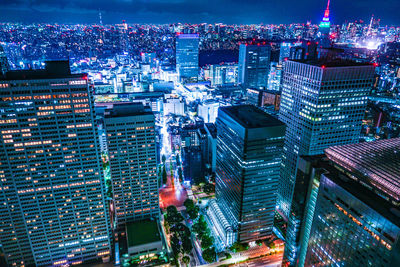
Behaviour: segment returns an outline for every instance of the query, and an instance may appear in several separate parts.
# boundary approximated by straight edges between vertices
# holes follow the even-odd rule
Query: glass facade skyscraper
[[[60,266],[80,264],[87,261],[100,260],[110,254],[108,206],[105,197],[105,186],[102,174],[99,143],[94,117],[93,98],[89,89],[86,75],[70,73],[68,61],[47,62],[46,69],[41,70],[9,71],[4,78],[0,78],[0,93],[1,97],[0,112],[1,141],[0,156],[0,240],[7,262],[11,266]]]
[[[293,197],[289,217],[287,223],[287,227],[285,239],[284,264],[288,264],[292,266],[304,266],[304,262],[310,231],[310,226],[313,219],[317,195],[319,188],[319,178],[322,171],[319,163],[322,157],[316,156],[304,156],[299,158],[296,178]]]
[[[271,45],[255,45],[241,44],[239,48],[238,78],[238,82],[247,88],[255,88],[262,89],[267,88],[268,84],[268,80],[270,68],[271,58]]]
[[[199,74],[199,38],[198,34],[178,34],[176,38],[176,68],[180,79],[197,79]]]
[[[157,169],[155,131],[155,119],[154,114],[141,103],[131,103],[127,104],[115,104],[111,110],[106,112],[104,121],[107,138],[113,196],[117,222],[118,227],[123,228],[126,223],[146,219],[159,217],[159,198],[156,167]]]
[[[305,266],[319,265],[324,266],[400,266],[400,260],[400,138],[366,143],[354,144],[329,148],[325,153],[330,162],[321,162],[320,166],[325,170],[320,177],[319,191],[313,217],[305,262]]]
[[[323,154],[324,149],[331,146],[358,142],[361,130],[361,121],[364,115],[374,75],[374,66],[369,64],[362,64],[344,61],[327,62],[323,60],[315,61],[290,61],[285,62],[279,118],[287,125],[278,196],[278,208],[286,218],[289,216],[297,168],[298,156]]]
[[[222,64],[223,63],[216,65],[211,65],[210,68],[210,77],[211,85],[214,86],[226,86],[233,85],[237,84],[238,74],[238,65],[234,63],[226,63]]]
[[[220,209],[227,220],[237,231],[237,239],[241,242],[247,242],[264,239],[272,233],[273,222],[276,199],[276,194],[285,129],[285,124],[252,105],[239,105],[241,106],[220,107],[216,124],[217,128],[216,198]]]

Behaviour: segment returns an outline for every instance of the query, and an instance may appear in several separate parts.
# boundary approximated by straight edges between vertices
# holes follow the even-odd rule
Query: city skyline
[[[187,266],[275,267],[332,266],[400,266],[400,27],[384,25],[394,18],[394,13],[378,12],[383,8],[397,11],[397,3],[392,0],[381,3],[369,0],[347,3],[343,0],[266,1],[134,0],[86,1],[4,0],[0,5],[5,22],[0,25],[0,266],[31,267],[101,266],[108,267]],[[305,23],[279,24],[236,24],[270,20],[291,22],[301,20]],[[170,20],[193,23],[159,24]],[[204,20],[226,23],[196,23]],[[365,17],[364,21],[354,20],[354,16]],[[39,19],[46,23],[29,23]],[[56,19],[66,24],[53,24]],[[23,18],[24,23],[12,23]]]
[[[225,0],[218,1],[180,0],[169,1],[161,0],[152,0],[148,1],[136,0],[88,1],[48,1],[44,0],[30,1],[23,0],[13,1],[6,0],[0,4],[0,8],[5,11],[2,15],[2,20],[9,22],[36,23],[77,23],[92,24],[99,23],[99,12],[101,13],[102,21],[106,24],[120,23],[123,19],[130,23],[166,24],[179,22],[184,23],[217,23],[240,24],[276,24],[305,23],[310,20],[314,24],[319,22],[327,1],[323,0],[308,0],[300,1],[288,0],[279,2],[251,0],[244,5],[240,0],[231,1]],[[389,0],[380,2],[371,0],[365,1],[357,0],[351,2],[351,9],[347,0],[336,0],[331,3],[332,24],[338,24],[358,20],[368,21],[372,15],[382,19],[382,23],[386,25],[400,25],[400,18],[393,12],[386,12],[398,8],[397,0]]]

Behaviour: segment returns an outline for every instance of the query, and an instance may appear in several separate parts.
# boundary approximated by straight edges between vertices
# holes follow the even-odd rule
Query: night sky
[[[177,22],[188,23],[199,23],[203,22],[214,23],[219,22],[231,24],[271,23],[276,24],[282,23],[303,22],[310,20],[314,23],[318,23],[326,6],[326,0],[197,0],[0,0],[0,22],[19,22],[30,23],[34,22],[63,23],[99,23],[98,9],[102,11],[103,23],[119,23],[124,19],[129,23],[173,23]],[[383,25],[400,25],[400,18],[398,14],[400,7],[400,0],[331,0],[331,21],[338,24],[358,19],[362,19],[368,22],[372,14],[381,19]]]

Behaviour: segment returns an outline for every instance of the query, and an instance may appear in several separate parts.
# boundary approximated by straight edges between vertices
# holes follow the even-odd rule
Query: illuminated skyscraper
[[[226,64],[211,65],[210,68],[210,75],[211,85],[214,86],[222,86],[233,85],[237,84],[238,78],[238,66],[237,64],[229,63],[224,63]]]
[[[281,100],[279,117],[287,126],[281,172],[281,179],[278,194],[278,206],[285,216],[289,216],[297,168],[298,156],[322,154],[324,149],[331,146],[358,142],[361,130],[361,121],[364,116],[367,103],[367,97],[371,89],[374,73],[374,65],[361,64],[345,61],[329,62],[321,61],[286,61],[283,79]]]
[[[178,74],[181,79],[193,79],[197,80],[199,73],[199,38],[198,34],[179,34],[176,38],[176,67]]]
[[[208,100],[206,100],[202,102],[198,105],[198,116],[202,118],[203,118],[204,122],[207,123],[215,123],[216,119],[218,115],[218,110],[220,106],[220,104],[219,102],[212,99]]]
[[[248,242],[267,238],[272,232],[277,189],[285,128],[283,123],[252,105],[239,105],[241,106],[220,107],[217,122],[217,152],[216,175],[216,197],[219,208],[214,208],[220,223],[229,222],[231,228],[225,225],[221,228],[237,230],[237,237],[224,241],[228,245],[236,239],[241,242]]]
[[[114,105],[113,109],[105,114],[104,122],[107,136],[107,144],[109,153],[110,169],[115,209],[118,226],[122,228],[126,223],[141,220],[152,218],[157,218],[159,215],[159,199],[156,166],[157,168],[156,154],[155,131],[155,121],[154,114],[140,103],[134,103],[130,104],[124,104]]]
[[[288,59],[293,59],[289,56],[291,56],[291,51],[293,47],[296,47],[301,46],[301,42],[294,42],[287,41],[289,42],[282,42],[280,46],[280,50],[279,61],[281,63]]]
[[[260,89],[267,88],[268,82],[268,77],[270,69],[271,45],[255,45],[241,44],[239,50],[238,80],[239,84],[241,84],[247,88],[256,88]]]
[[[93,99],[88,86],[86,74],[70,74],[68,62],[64,61],[46,62],[46,68],[41,70],[9,71],[4,78],[0,78],[0,93],[2,98],[0,109],[1,140],[0,159],[0,243],[10,266],[62,266],[96,260],[109,256],[110,250],[108,207],[105,197],[105,188],[101,165],[99,142],[94,118]]]
[[[322,20],[319,25],[318,39],[321,47],[326,48],[331,47],[330,32],[330,26],[331,26],[330,22],[330,18],[329,16],[330,12],[329,8],[330,4],[330,0],[328,0],[327,7],[324,13],[324,18],[323,16]]]
[[[306,253],[304,266],[400,266],[400,138],[333,147],[325,150],[326,160],[321,160],[318,164],[321,169],[320,175],[313,178],[319,185],[315,208],[314,216],[307,221],[304,232],[310,235],[303,249]]]
[[[285,61],[289,59],[294,60],[306,60],[316,59],[317,57],[317,43],[313,41],[303,40],[297,40],[292,42],[288,41],[282,42],[280,48],[279,62],[284,65]]]

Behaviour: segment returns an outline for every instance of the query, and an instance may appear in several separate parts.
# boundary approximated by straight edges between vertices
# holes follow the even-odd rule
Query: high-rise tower
[[[99,143],[94,117],[93,98],[89,89],[86,75],[70,73],[68,62],[64,61],[46,62],[46,69],[40,70],[8,71],[4,78],[0,78],[0,92],[1,96],[0,113],[0,241],[8,266],[63,266],[79,264],[109,256],[111,251],[109,235],[110,231],[104,181],[102,173]]]
[[[303,239],[305,241],[301,249],[306,255],[300,255],[299,265],[302,266],[304,256],[304,266],[400,266],[400,138],[391,139],[332,147],[325,150],[326,159],[320,160],[317,164],[321,170],[320,174],[310,178],[318,181],[319,187],[315,202],[314,212],[312,217],[305,219]]]
[[[289,216],[299,156],[310,155],[315,155],[323,153],[324,149],[331,146],[358,142],[361,130],[361,122],[364,115],[367,103],[367,97],[371,89],[374,73],[374,66],[370,64],[364,64],[345,61],[339,61],[331,62],[323,60],[313,61],[292,61],[288,60],[285,65],[282,87],[282,93],[279,117],[287,126],[282,164],[280,186],[278,192],[278,202],[279,208],[285,216]]]
[[[320,43],[320,46],[324,48],[327,48],[331,46],[330,33],[330,25],[331,27],[330,20],[330,9],[329,11],[330,4],[330,0],[328,0],[327,7],[324,13],[324,18],[323,16],[322,20],[319,25],[318,39]]]
[[[255,45],[241,44],[239,50],[238,78],[238,82],[247,88],[252,88],[263,89],[267,88],[268,84],[268,77],[270,69],[271,57],[271,45]]]
[[[237,238],[240,242],[248,242],[267,238],[272,232],[274,214],[276,199],[276,193],[279,176],[283,139],[285,132],[285,124],[252,105],[238,105],[240,106],[220,107],[216,124],[218,129],[217,148],[216,195],[218,205],[226,220],[238,231]],[[232,240],[226,240],[228,245]]]
[[[176,38],[176,68],[179,75],[180,79],[193,79],[198,80],[199,70],[199,34],[178,34]]]
[[[113,109],[105,114],[104,122],[107,136],[112,186],[118,226],[123,228],[126,223],[152,218],[158,218],[159,214],[159,199],[156,170],[157,164],[156,158],[155,125],[155,121],[154,114],[140,103],[123,104],[114,105]]]

